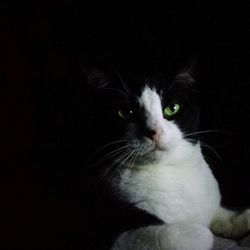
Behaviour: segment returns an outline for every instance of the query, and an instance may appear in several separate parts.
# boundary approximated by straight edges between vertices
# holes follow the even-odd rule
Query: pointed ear
[[[185,89],[187,89],[194,90],[195,86],[194,87],[195,81],[195,80],[193,76],[195,73],[194,74],[195,68],[195,66],[197,62],[196,58],[193,58],[189,60],[187,65],[180,71],[178,73],[175,78],[175,81],[177,85]]]
[[[185,89],[194,89],[194,85],[195,81],[192,76],[189,73],[185,72],[181,72],[183,73],[179,73],[175,78],[175,84],[176,84],[180,87],[184,88]]]
[[[96,69],[91,69],[86,73],[87,75],[87,83],[89,87],[97,91],[102,89],[106,87],[109,83],[110,81],[108,77],[101,71]]]

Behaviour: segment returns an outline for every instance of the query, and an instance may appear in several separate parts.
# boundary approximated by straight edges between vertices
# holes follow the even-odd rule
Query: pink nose
[[[160,139],[160,137],[163,133],[163,129],[159,127],[147,127],[146,129],[145,127],[143,131],[144,135],[145,136],[156,142]]]
[[[161,134],[162,136],[163,130],[159,128],[157,128],[156,130],[155,128],[155,133],[152,138],[154,140],[152,141],[158,142],[159,141]]]

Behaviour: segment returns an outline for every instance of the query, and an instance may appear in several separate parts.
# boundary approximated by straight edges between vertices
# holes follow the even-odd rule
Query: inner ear
[[[187,72],[183,72],[181,73],[176,76],[174,81],[177,86],[183,88],[183,89],[187,89],[194,90],[194,85],[195,81],[192,76],[188,73]]]

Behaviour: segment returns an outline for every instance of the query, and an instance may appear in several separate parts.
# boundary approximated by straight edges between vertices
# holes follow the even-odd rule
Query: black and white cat
[[[193,249],[200,250],[213,249],[213,233],[227,237],[242,237],[250,230],[250,209],[239,215],[220,206],[221,196],[217,182],[202,154],[199,141],[189,138],[198,130],[199,110],[195,102],[193,79],[189,73],[185,72],[179,73],[173,80],[168,82],[162,77],[149,77],[140,84],[136,82],[125,84],[122,80],[114,87],[111,80],[107,79],[104,75],[93,71],[88,77],[89,83],[97,88],[97,100],[101,105],[97,105],[95,122],[97,134],[100,129],[99,141],[105,141],[106,156],[102,162],[103,172],[103,178],[109,180],[111,190],[115,197],[158,218],[162,223],[155,225],[147,225],[123,232],[118,236],[112,246],[112,250],[141,250],[150,249],[189,250]]]

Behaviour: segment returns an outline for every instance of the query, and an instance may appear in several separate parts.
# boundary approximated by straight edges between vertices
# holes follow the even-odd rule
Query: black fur
[[[93,133],[90,144],[92,143],[94,151],[104,145],[123,137],[130,123],[134,123],[139,124],[141,136],[146,136],[150,137],[150,132],[144,125],[144,112],[139,106],[137,97],[140,96],[142,89],[147,85],[156,88],[158,93],[162,95],[162,104],[163,108],[174,101],[178,101],[181,106],[181,110],[174,119],[184,133],[192,133],[198,130],[199,116],[199,110],[196,104],[195,97],[194,79],[189,73],[183,72],[174,77],[165,77],[164,74],[151,75],[147,76],[143,75],[133,75],[133,77],[126,75],[120,76],[118,72],[113,71],[113,75],[108,75],[96,70],[89,72],[86,78],[88,80],[87,84],[88,92],[91,102],[88,108],[91,108],[92,112],[89,122]],[[92,158],[90,170],[92,178],[88,183],[90,190],[93,207],[91,212],[94,219],[93,224],[93,230],[97,232],[91,235],[93,241],[97,245],[96,249],[105,249],[104,244],[108,248],[114,238],[123,231],[136,228],[143,226],[162,223],[157,218],[120,201],[119,194],[112,193],[108,183],[99,175],[110,163],[109,159],[103,161],[99,161],[103,156],[116,148],[116,144],[107,147],[100,151]],[[133,110],[133,115],[128,119],[122,119],[118,114],[119,109]],[[98,241],[94,240],[98,237]]]

